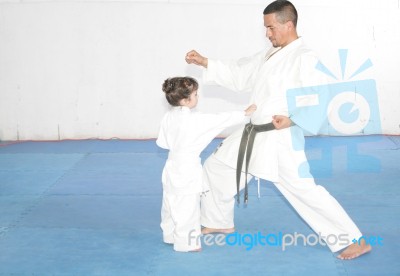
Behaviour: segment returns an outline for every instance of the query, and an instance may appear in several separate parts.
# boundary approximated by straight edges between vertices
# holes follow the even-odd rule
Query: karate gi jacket
[[[257,110],[251,115],[251,123],[256,124],[263,124],[271,122],[273,115],[284,115],[289,117],[286,95],[288,89],[315,85],[320,83],[324,78],[322,73],[315,69],[318,59],[314,52],[306,47],[301,37],[282,48],[273,48],[262,51],[252,56],[235,61],[228,61],[208,59],[208,67],[204,71],[203,78],[205,83],[214,83],[238,92],[252,92],[250,103],[257,105]],[[292,139],[296,139],[298,144],[304,144],[304,132],[297,126],[285,130],[273,131],[258,133],[255,139],[252,155],[249,166],[249,173],[255,176],[275,182],[279,180],[277,142],[286,143],[293,143]],[[223,141],[222,146],[215,155],[219,160],[236,169],[237,155],[243,129],[239,129]]]
[[[156,142],[159,147],[169,150],[169,155],[163,170],[162,177],[163,188],[164,192],[183,195],[203,192],[202,173],[202,168],[200,154],[209,143],[221,132],[227,127],[246,122],[245,111],[224,112],[213,114],[208,114],[199,112],[195,112],[186,107],[173,107],[170,111],[165,114],[162,120],[158,137]]]

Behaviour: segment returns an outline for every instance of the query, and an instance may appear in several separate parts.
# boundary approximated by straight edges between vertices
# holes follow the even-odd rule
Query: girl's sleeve
[[[232,126],[246,123],[247,119],[244,111],[235,111],[231,112],[224,112],[213,114],[198,113],[197,124],[197,128],[200,133],[200,135],[209,140],[214,138],[224,130],[229,127]]]
[[[166,133],[165,128],[165,120],[166,122],[165,116],[161,122],[161,124],[158,136],[156,142],[156,144],[160,147],[165,149],[169,149],[167,141]]]

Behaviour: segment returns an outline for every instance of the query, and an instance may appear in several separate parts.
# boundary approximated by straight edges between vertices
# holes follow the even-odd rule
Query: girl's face
[[[183,103],[182,105],[187,107],[191,109],[197,106],[198,100],[198,92],[199,91],[195,90],[190,95],[189,99],[183,99]]]

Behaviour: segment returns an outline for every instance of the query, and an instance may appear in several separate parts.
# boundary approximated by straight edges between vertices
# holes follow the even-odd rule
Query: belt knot
[[[237,196],[237,203],[240,204],[240,181],[244,157],[246,154],[245,167],[245,186],[244,201],[246,205],[248,201],[248,186],[247,181],[248,167],[250,160],[254,143],[255,137],[257,133],[262,132],[273,130],[275,129],[274,123],[270,123],[259,125],[255,125],[251,123],[246,124],[243,131],[239,148],[238,155],[236,172]]]

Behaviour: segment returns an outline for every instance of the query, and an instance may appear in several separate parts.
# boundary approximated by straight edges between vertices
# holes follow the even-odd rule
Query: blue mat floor
[[[306,150],[317,183],[323,185],[342,205],[361,229],[367,238],[380,238],[371,253],[352,261],[341,261],[322,244],[297,245],[255,244],[250,248],[249,239],[259,233],[273,237],[281,235],[298,233],[308,237],[314,234],[273,185],[265,180],[261,180],[261,197],[257,198],[257,186],[254,180],[250,183],[250,199],[247,207],[241,205],[235,209],[236,230],[242,235],[243,244],[218,243],[216,235],[210,236],[201,253],[175,253],[171,246],[163,243],[159,225],[162,191],[160,179],[167,152],[158,148],[153,140],[94,140],[47,142],[0,143],[0,275],[228,275],[251,274],[277,275],[400,275],[400,251],[396,238],[400,233],[400,136],[365,136],[361,137],[307,137]],[[216,138],[202,154],[203,160],[211,153],[221,140]]]

